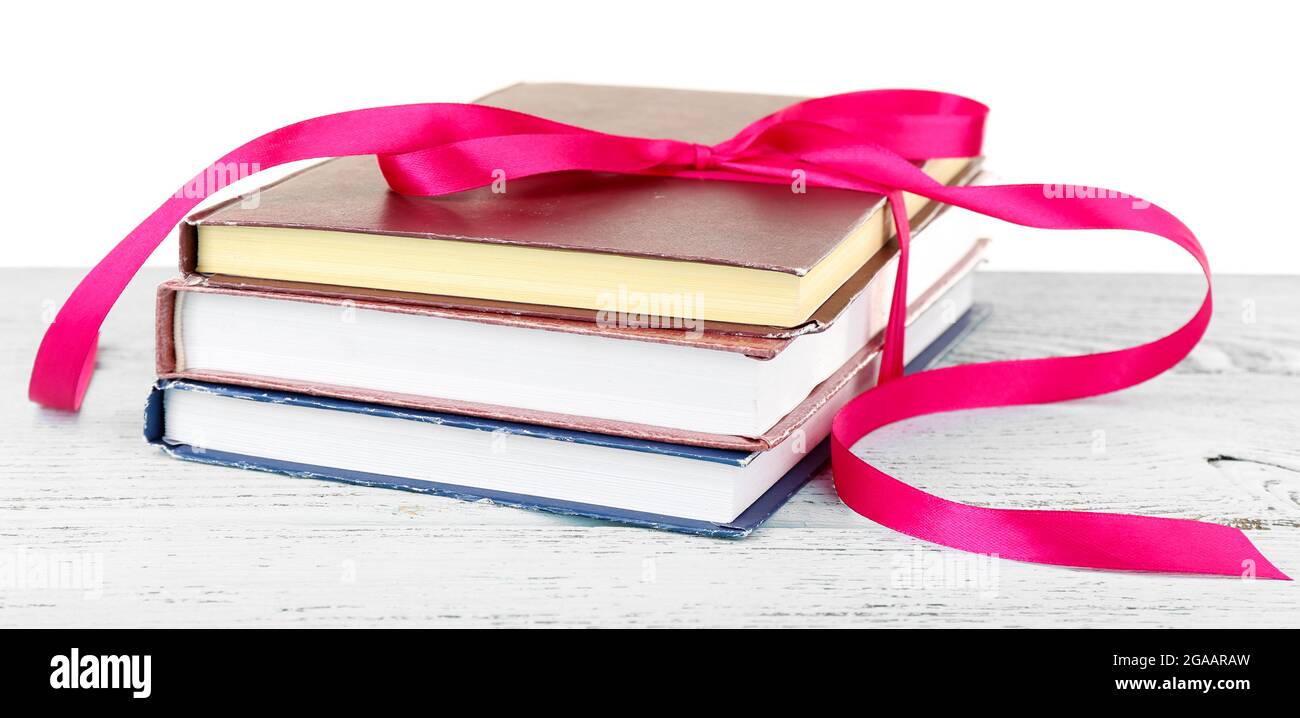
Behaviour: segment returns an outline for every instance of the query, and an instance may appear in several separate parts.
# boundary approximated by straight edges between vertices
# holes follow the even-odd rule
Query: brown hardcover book
[[[181,228],[181,271],[214,285],[522,315],[591,321],[617,296],[699,296],[693,310],[711,332],[782,338],[825,328],[872,276],[862,270],[893,233],[879,195],[821,188],[796,193],[790,186],[585,173],[564,173],[507,180],[505,184],[434,198],[401,196],[389,190],[373,157],[331,159],[260,190],[256,202],[231,201],[192,216]],[[715,143],[798,98],[640,88],[520,84],[487,96],[479,101],[608,132]],[[968,182],[979,160],[953,159],[927,162],[925,170],[946,183]],[[923,221],[926,201],[909,196],[909,211]]]

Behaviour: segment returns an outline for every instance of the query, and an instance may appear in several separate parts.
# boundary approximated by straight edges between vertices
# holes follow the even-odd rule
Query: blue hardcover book
[[[732,451],[636,439],[207,382],[165,379],[154,386],[145,409],[145,438],[178,459],[451,497],[714,537],[746,537],[824,467],[830,455],[827,440],[809,448],[792,439],[764,452]],[[909,373],[934,364],[988,315],[988,308],[975,304],[908,364]]]

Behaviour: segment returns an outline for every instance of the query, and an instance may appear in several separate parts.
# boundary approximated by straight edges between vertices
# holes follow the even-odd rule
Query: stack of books
[[[825,188],[571,172],[496,181],[481,189],[429,199],[391,192],[373,156],[328,160],[259,190],[256,201],[236,199],[192,216],[181,228],[181,278],[158,288],[157,382],[146,409],[146,437],[180,459],[499,503],[715,536],[746,536],[824,466],[834,412],[874,382],[897,260],[891,224],[881,196]],[[797,98],[634,88],[522,84],[486,96],[480,102],[617,134],[659,136],[712,144]],[[931,363],[982,318],[972,301],[973,274],[985,245],[935,203],[908,196],[914,231],[907,329],[909,370]],[[944,183],[971,183],[980,177],[978,158],[929,160],[922,169]]]

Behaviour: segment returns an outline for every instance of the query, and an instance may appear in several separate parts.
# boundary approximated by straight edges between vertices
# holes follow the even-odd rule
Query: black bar
[[[723,691],[740,702],[783,692],[796,701],[809,692],[884,692],[932,701],[968,701],[974,706],[1047,692],[1065,698],[1108,698],[1118,706],[1136,700],[1180,703],[1228,699],[1240,704],[1290,695],[1298,665],[1288,631],[1079,631],[1057,630],[989,631],[880,631],[831,636],[811,631],[774,636],[759,632],[668,632],[556,634],[511,632],[292,630],[6,630],[0,658],[0,683],[7,698],[38,698],[44,706],[117,704],[127,708],[157,705],[214,707],[275,704],[334,707],[370,696],[417,699],[436,710],[453,710],[452,695],[480,689],[487,701],[532,696],[541,701],[579,700],[596,687],[636,692],[631,702],[681,704],[688,688]],[[73,649],[91,681],[118,675],[119,688],[89,688],[79,675],[75,689],[62,667],[71,662]]]

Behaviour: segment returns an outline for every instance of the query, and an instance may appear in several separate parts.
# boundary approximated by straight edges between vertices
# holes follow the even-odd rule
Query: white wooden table
[[[691,537],[434,497],[178,462],[141,441],[141,407],[152,376],[152,288],[169,272],[145,271],[113,312],[102,335],[98,372],[80,416],[43,410],[26,401],[27,371],[45,324],[81,274],[75,270],[0,270],[0,386],[0,624],[7,626],[843,626],[1300,626],[1300,585],[1284,582],[1114,573],[987,561],[918,542],[869,522],[839,504],[826,478],[813,482],[752,537],[739,542]],[[896,475],[948,498],[986,505],[1104,510],[1209,520],[1239,526],[1286,572],[1300,574],[1300,277],[1218,277],[1216,317],[1205,342],[1175,371],[1133,391],[1067,405],[982,411],[922,419],[887,428],[858,445]],[[1128,345],[1173,329],[1190,314],[1201,289],[1195,277],[983,274],[976,294],[995,314],[947,362],[1074,353]],[[85,573],[41,581],[39,572],[62,562]]]

